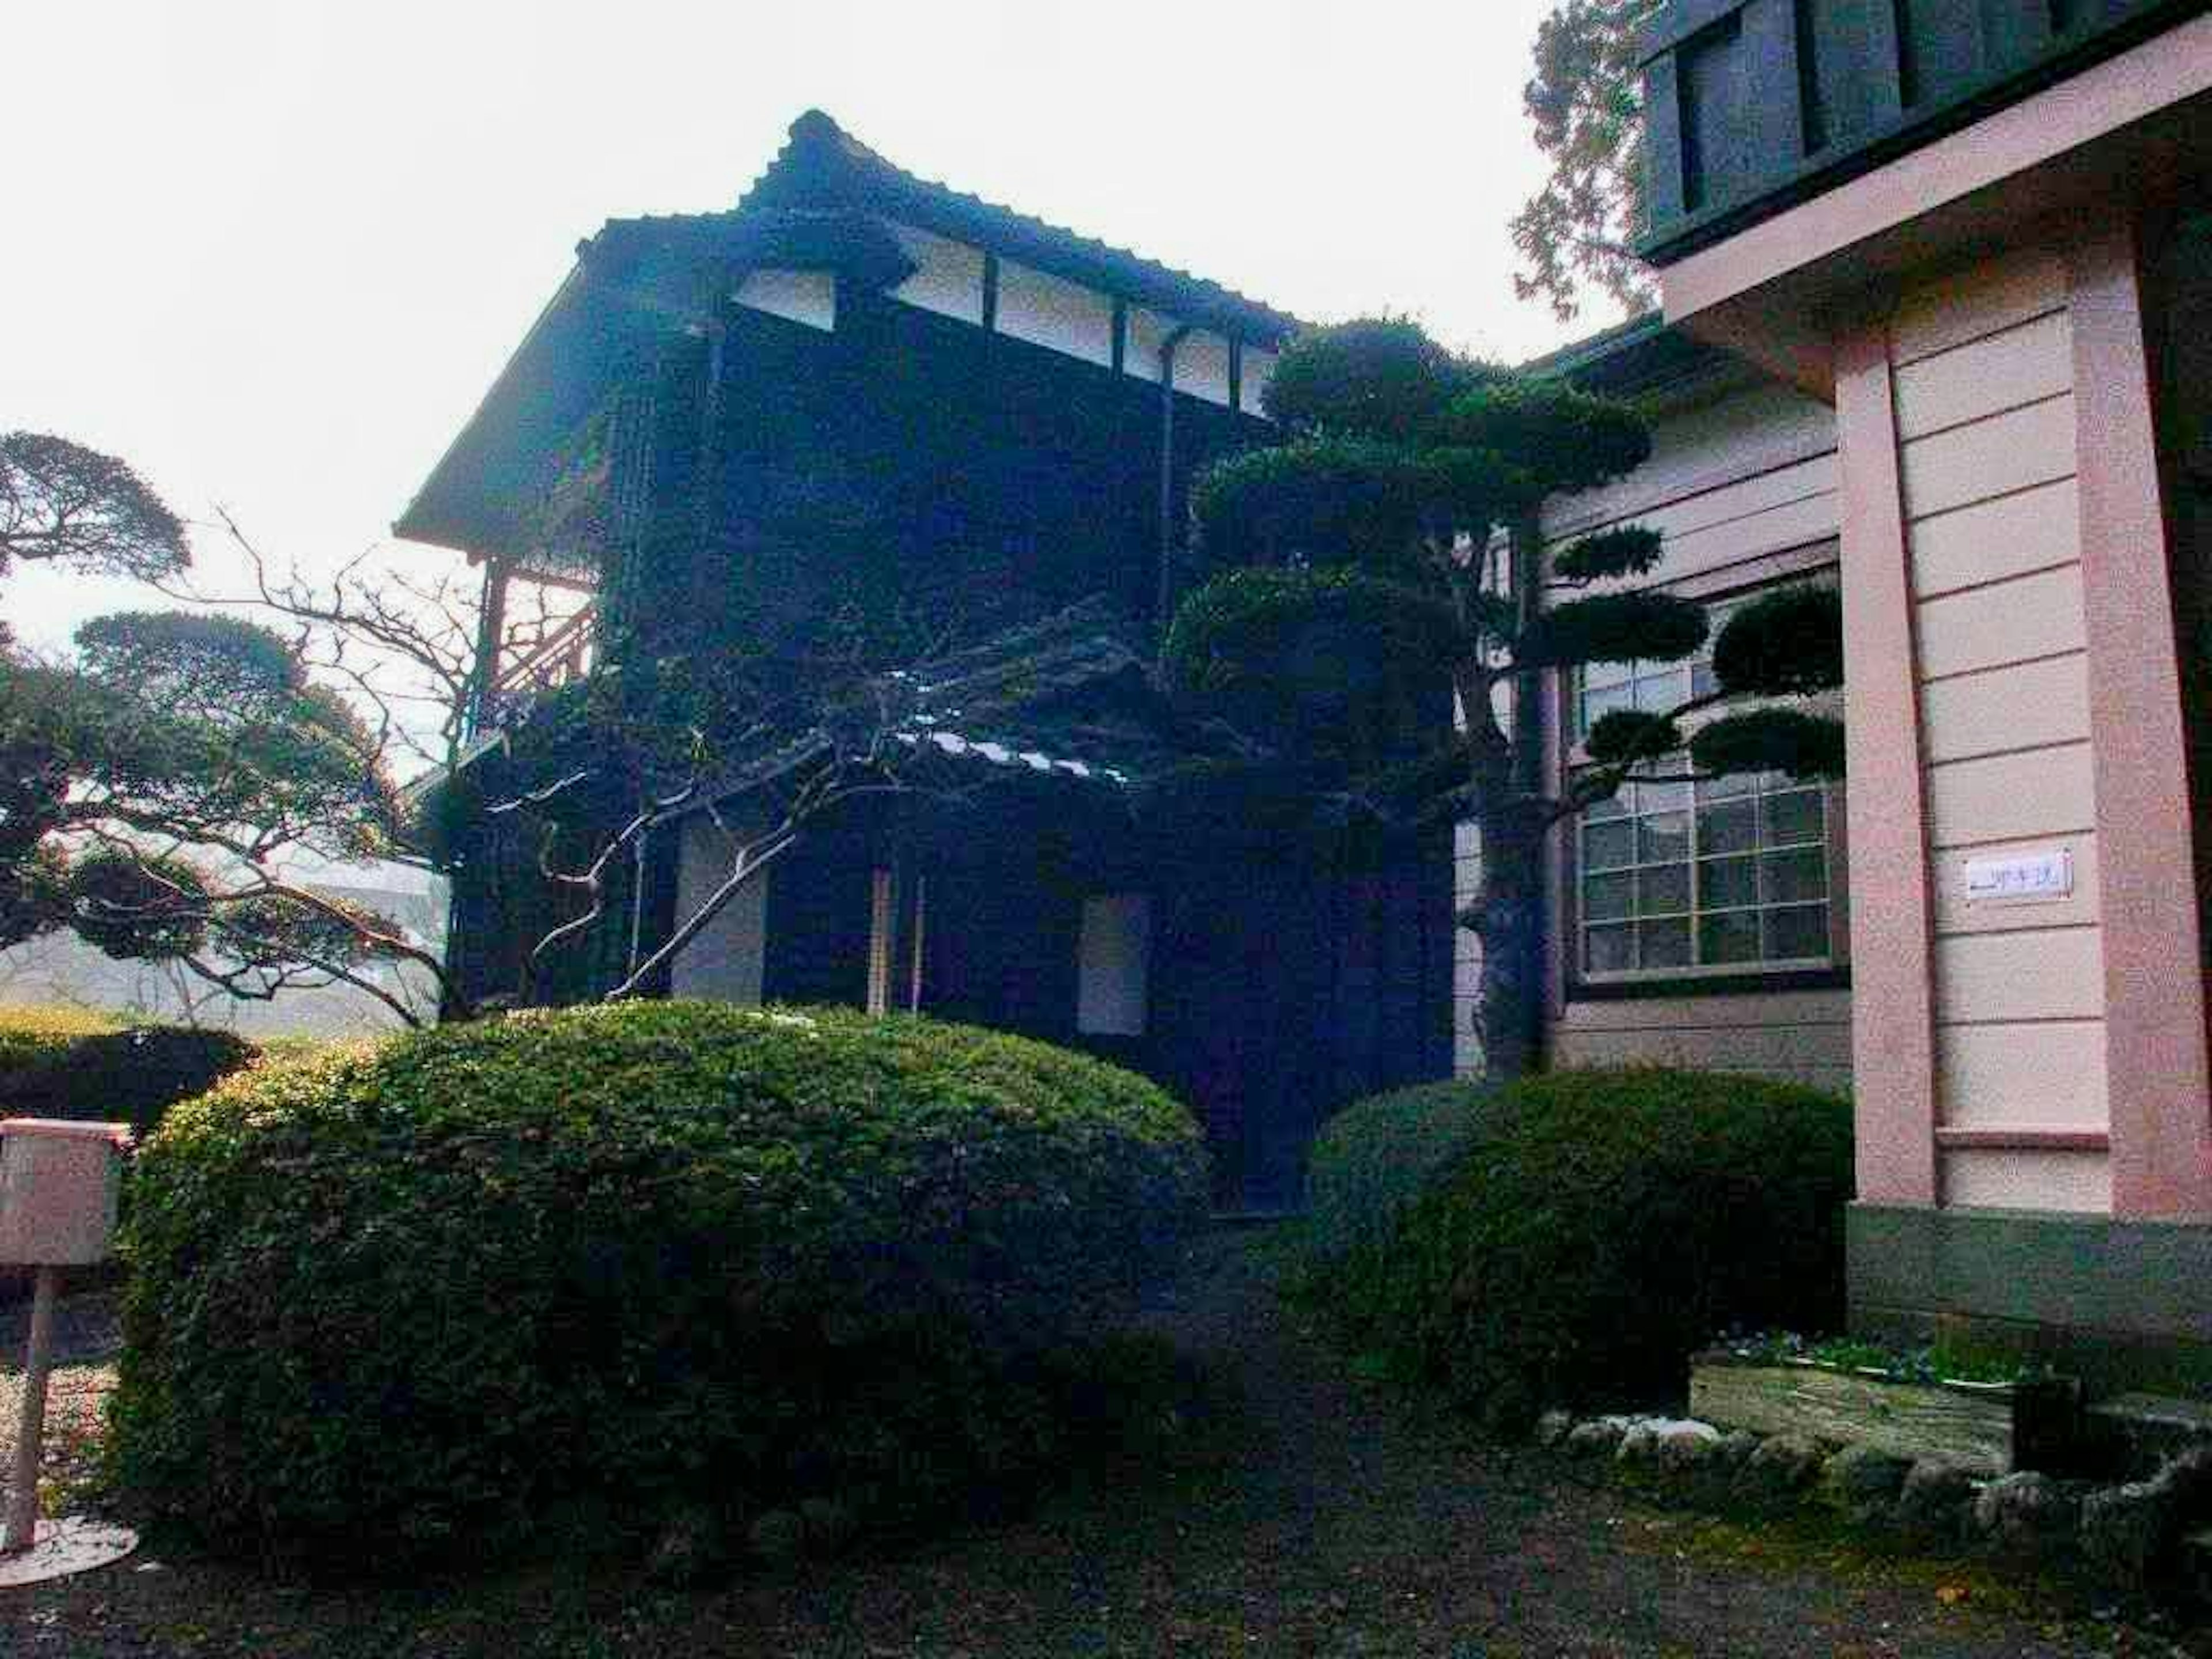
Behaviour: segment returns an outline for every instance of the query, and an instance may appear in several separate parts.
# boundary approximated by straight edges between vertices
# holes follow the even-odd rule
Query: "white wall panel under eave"
[[[827,332],[836,327],[836,276],[830,271],[763,269],[749,273],[732,296],[740,305]]]
[[[1108,295],[1050,275],[1003,259],[1000,264],[996,319],[997,332],[1103,366],[1111,366],[1114,301]]]
[[[762,1001],[766,936],[766,899],[772,871],[765,871],[744,885],[676,958],[672,969],[672,994],[756,1006]],[[677,921],[679,926],[696,915],[707,899],[724,884],[732,868],[735,843],[727,833],[704,817],[693,817],[682,823],[678,873]]]
[[[1242,353],[1241,360],[1239,408],[1244,412],[1264,416],[1264,393],[1273,377],[1278,359],[1276,353],[1248,345]]]
[[[894,223],[887,227],[917,270],[904,282],[888,290],[891,296],[905,303],[980,326],[982,321],[984,254],[980,249],[928,233]]]

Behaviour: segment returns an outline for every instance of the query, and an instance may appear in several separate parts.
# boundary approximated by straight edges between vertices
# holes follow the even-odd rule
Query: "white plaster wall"
[[[836,278],[829,271],[763,269],[749,274],[733,295],[738,304],[823,331],[833,331],[836,325]]]
[[[886,227],[918,270],[903,283],[888,290],[891,296],[908,304],[980,326],[982,319],[984,253],[981,250],[933,234],[894,223]]]
[[[672,994],[757,1006],[762,1001],[766,932],[766,904],[772,869],[752,879],[737,893],[677,957],[671,970]],[[695,817],[684,821],[679,846],[677,908],[678,925],[690,919],[727,878],[736,848],[732,838],[707,817]]]
[[[1113,302],[1108,295],[1011,261],[1000,261],[995,327],[1000,333],[1103,366],[1110,366],[1112,360]]]
[[[1092,1035],[1141,1036],[1146,1029],[1151,925],[1149,899],[1141,894],[1089,896],[1083,903],[1079,939],[1078,1030]]]
[[[1272,380],[1278,360],[1277,353],[1247,345],[1242,355],[1240,372],[1240,393],[1239,408],[1244,412],[1264,416],[1262,399],[1265,390]]]

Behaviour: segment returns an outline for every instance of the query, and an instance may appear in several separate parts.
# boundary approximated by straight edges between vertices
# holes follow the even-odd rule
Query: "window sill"
[[[1565,1000],[1569,1003],[1771,994],[1788,992],[1850,988],[1850,968],[1846,965],[1769,972],[1698,973],[1615,980],[1572,981],[1566,987]]]

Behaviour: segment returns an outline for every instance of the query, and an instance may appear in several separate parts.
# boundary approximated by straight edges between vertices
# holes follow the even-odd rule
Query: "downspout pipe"
[[[1164,337],[1160,349],[1162,401],[1158,494],[1159,536],[1158,601],[1158,627],[1163,647],[1171,622],[1172,574],[1176,524],[1173,506],[1175,410],[1175,357],[1178,348],[1194,330],[1191,324],[1179,325]]]

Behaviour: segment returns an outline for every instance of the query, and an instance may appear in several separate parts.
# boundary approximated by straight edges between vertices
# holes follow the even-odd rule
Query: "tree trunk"
[[[1508,1080],[1541,1066],[1543,901],[1542,833],[1508,805],[1501,810],[1479,812],[1475,820],[1482,842],[1478,889],[1460,920],[1478,935],[1482,949],[1476,1027],[1482,1045],[1484,1076],[1495,1080]]]

